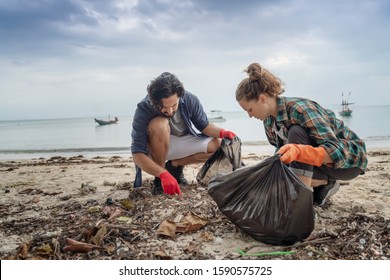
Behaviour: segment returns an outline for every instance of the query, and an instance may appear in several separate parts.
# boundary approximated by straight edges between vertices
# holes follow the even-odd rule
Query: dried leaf
[[[86,253],[91,251],[95,249],[104,249],[104,248],[91,244],[86,243],[77,241],[69,238],[66,238],[66,244],[67,244],[64,248],[64,252],[69,251],[77,253]]]
[[[157,228],[157,233],[158,235],[162,235],[170,237],[174,239],[176,238],[176,233],[175,235],[176,229],[176,225],[174,222],[166,220],[164,220],[160,225],[158,229]]]
[[[19,252],[18,256],[23,259],[26,259],[28,257],[30,246],[28,243],[23,243],[19,248]]]
[[[107,216],[109,216],[108,220],[111,220],[121,215],[122,214],[122,210],[118,207],[114,206],[105,206],[103,210],[103,213]]]
[[[199,248],[199,244],[197,244],[193,242],[189,242],[189,243],[184,249],[185,252],[189,253],[196,252]]]
[[[170,260],[172,259],[172,257],[167,255],[165,251],[162,249],[158,250],[153,254],[157,257],[161,259]]]
[[[83,238],[85,238],[85,240],[89,241],[95,236],[99,229],[99,227],[93,226],[87,229],[83,232]]]
[[[125,199],[124,199],[120,201],[120,204],[127,210],[131,210],[134,206],[132,202],[129,198]]]
[[[208,242],[213,240],[214,238],[214,237],[213,233],[209,232],[202,232],[200,235],[201,239],[205,242]]]
[[[116,249],[114,244],[109,244],[105,246],[104,247],[107,253],[111,255],[112,254],[115,252],[115,248]]]
[[[132,218],[127,216],[120,216],[122,217],[118,217],[117,220],[121,222],[126,222],[124,223],[130,224],[132,222]]]
[[[100,246],[102,245],[104,237],[107,232],[107,230],[106,226],[102,226],[98,231],[94,237],[93,236],[92,241],[95,245]]]
[[[100,211],[101,210],[101,206],[92,206],[90,207],[89,207],[87,211],[89,212],[87,213],[95,213]]]
[[[45,245],[36,248],[35,251],[37,255],[43,256],[47,256],[54,255],[54,253],[52,249],[49,244],[43,244]]]
[[[198,230],[203,227],[208,223],[208,220],[192,212],[189,212],[177,225],[176,232],[180,232],[184,233],[185,232],[190,232]]]

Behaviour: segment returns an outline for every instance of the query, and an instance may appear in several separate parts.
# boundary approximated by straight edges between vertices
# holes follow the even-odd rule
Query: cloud
[[[172,0],[134,1],[38,0],[0,1],[0,98],[13,95],[19,101],[18,108],[24,107],[26,117],[40,117],[65,116],[71,111],[75,115],[97,114],[106,115],[101,109],[115,111],[119,114],[131,114],[138,100],[146,93],[145,89],[150,80],[165,71],[174,72],[184,83],[187,89],[200,96],[201,100],[207,100],[206,109],[222,105],[220,100],[224,100],[223,110],[239,110],[234,98],[235,87],[245,75],[241,71],[252,62],[259,62],[286,81],[287,95],[308,97],[321,102],[337,102],[342,91],[351,91],[359,104],[367,104],[366,95],[367,91],[376,93],[368,102],[372,104],[390,104],[390,95],[385,94],[389,85],[389,39],[390,27],[388,13],[390,4],[386,0],[364,1],[310,1],[306,0],[252,1],[210,1]],[[15,103],[0,103],[0,118],[17,118]],[[29,113],[28,102],[33,98],[42,102],[41,109]],[[58,110],[49,112],[50,101],[61,100],[62,106]],[[74,110],[76,102],[88,110]],[[98,102],[106,102],[101,107]],[[107,94],[113,98],[107,100]]]

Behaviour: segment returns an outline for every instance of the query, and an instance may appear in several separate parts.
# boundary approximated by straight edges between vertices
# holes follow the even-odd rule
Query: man
[[[205,162],[220,146],[221,138],[227,137],[231,139],[236,135],[232,132],[217,127],[209,122],[201,104],[197,97],[184,89],[183,85],[176,76],[168,72],[164,72],[150,83],[147,88],[148,95],[137,105],[133,120],[132,141],[131,150],[134,162],[138,168],[135,187],[140,186],[140,169],[154,176],[152,194],[156,195],[164,193],[172,195],[181,194],[179,184],[187,186],[188,182],[183,176],[183,167],[189,164]]]

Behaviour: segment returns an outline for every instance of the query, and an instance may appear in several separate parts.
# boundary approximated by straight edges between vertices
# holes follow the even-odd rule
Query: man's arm
[[[202,132],[204,134],[210,137],[219,138],[220,136],[220,132],[222,129],[216,126],[212,123],[209,123],[206,127]]]
[[[233,139],[236,135],[234,132],[228,131],[218,127],[211,123],[209,123],[207,127],[202,131],[202,133],[208,136],[216,138],[226,138]]]
[[[133,159],[134,163],[144,171],[158,178],[160,174],[166,171],[166,170],[154,162],[150,157],[143,153],[134,153],[133,155]]]

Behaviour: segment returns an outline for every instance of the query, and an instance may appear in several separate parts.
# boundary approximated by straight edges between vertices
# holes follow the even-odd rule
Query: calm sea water
[[[86,155],[110,155],[115,154],[119,155],[130,156],[131,132],[132,116],[119,116],[119,122],[113,125],[99,126],[95,123],[93,117],[88,118],[30,120],[0,121],[0,159],[28,158],[37,157],[48,157],[56,155],[68,156],[81,154]],[[352,117],[339,117],[362,138],[366,140],[367,148],[390,147],[390,105],[380,106],[355,107]],[[273,151],[273,147],[267,143],[262,122],[255,119],[250,119],[244,111],[237,112],[223,112],[222,115],[226,118],[225,122],[216,123],[216,125],[235,132],[241,139],[243,143],[243,151]],[[337,107],[331,109],[338,111]]]

